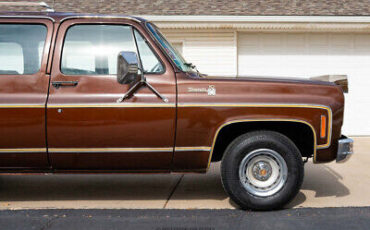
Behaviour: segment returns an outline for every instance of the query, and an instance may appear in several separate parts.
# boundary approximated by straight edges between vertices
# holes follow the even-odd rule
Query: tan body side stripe
[[[4,149],[0,149],[0,153],[41,153],[39,152],[46,153],[47,151],[47,149],[45,148],[2,148]]]
[[[46,108],[45,104],[0,104],[0,109],[3,108]]]
[[[107,104],[101,103],[103,104],[51,104],[46,107],[49,108],[175,108],[176,106],[175,104],[171,103],[123,103]]]
[[[327,129],[328,136],[327,141],[326,143],[321,145],[317,145],[317,148],[320,149],[328,148],[330,146],[332,135],[332,111],[330,107],[324,105],[306,104],[271,104],[267,103],[263,104],[243,103],[180,103],[179,102],[178,107],[182,108],[191,107],[269,107],[296,108],[313,108],[326,110],[328,114],[328,131]],[[315,144],[317,144],[316,141]]]
[[[210,151],[211,149],[211,147],[207,147],[201,146],[199,147],[175,147],[175,151]]]
[[[51,153],[75,153],[73,152],[84,153],[103,152],[108,152],[106,153],[115,152],[173,152],[173,148],[171,147],[166,147],[162,148],[50,148],[47,150]]]
[[[277,121],[292,122],[296,122],[305,124],[310,127],[313,133],[313,138],[314,138],[313,142],[314,144],[313,148],[314,162],[316,161],[316,154],[317,146],[316,142],[317,138],[315,129],[314,128],[311,124],[307,122],[302,120],[288,119],[244,119],[240,120],[236,120],[227,122],[221,125],[217,130],[213,140],[211,152],[209,156],[207,169],[207,171],[210,165],[214,149],[218,135],[222,128],[228,125],[236,123],[247,122],[251,122],[270,121]]]
[[[158,148],[50,148],[49,147],[48,152],[53,153],[70,153],[77,152],[82,153],[105,152],[109,153],[110,152],[173,152],[174,149],[171,147],[166,147],[162,148],[160,147]],[[47,152],[47,148],[7,148],[5,149],[0,149],[0,153],[4,153],[23,152],[27,153],[34,152]],[[198,147],[177,147],[176,146],[175,151],[210,151],[212,147],[208,147],[200,146]]]

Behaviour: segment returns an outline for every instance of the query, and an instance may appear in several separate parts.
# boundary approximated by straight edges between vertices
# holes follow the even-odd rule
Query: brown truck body
[[[236,137],[251,130],[272,130],[281,132],[292,139],[305,157],[312,157],[315,163],[333,161],[337,156],[337,143],[341,135],[341,128],[343,120],[344,100],[342,89],[333,83],[318,81],[286,79],[240,78],[235,79],[203,77],[193,72],[184,72],[178,69],[146,28],[146,21],[135,17],[94,15],[59,13],[10,13],[1,15],[0,24],[41,24],[47,26],[47,34],[42,58],[40,71],[31,75],[0,75],[0,119],[1,123],[0,136],[0,170],[5,173],[14,172],[171,172],[187,171],[192,172],[206,172],[210,162],[220,160],[228,144]],[[72,26],[83,24],[129,25],[139,31],[165,67],[161,74],[146,74],[146,79],[159,92],[168,99],[167,103],[154,95],[149,89],[144,87],[137,91],[134,96],[120,103],[116,102],[131,86],[118,84],[115,75],[66,75],[61,72],[61,57],[66,31]],[[55,87],[54,82],[79,82],[72,87]],[[322,116],[326,120],[323,125]]]

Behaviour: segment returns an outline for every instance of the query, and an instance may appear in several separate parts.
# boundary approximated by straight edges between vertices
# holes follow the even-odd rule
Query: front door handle
[[[52,85],[57,89],[61,87],[65,87],[69,86],[70,87],[74,87],[78,85],[78,81],[54,81],[53,80]]]

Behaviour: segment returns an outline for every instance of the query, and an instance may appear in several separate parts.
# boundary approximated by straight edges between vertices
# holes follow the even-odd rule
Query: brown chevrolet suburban
[[[105,173],[144,172],[159,173],[182,172],[206,172],[212,162],[221,161],[221,175],[224,188],[234,202],[244,209],[267,210],[281,208],[296,196],[302,183],[304,171],[304,160],[312,157],[315,164],[333,161],[342,162],[352,154],[352,140],[341,135],[344,106],[344,93],[348,80],[328,81],[314,79],[224,78],[209,77],[200,73],[178,53],[152,23],[138,17],[42,12],[11,12],[0,14],[0,173]]]

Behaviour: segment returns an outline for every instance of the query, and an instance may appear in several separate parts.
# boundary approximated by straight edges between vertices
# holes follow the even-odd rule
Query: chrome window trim
[[[65,17],[60,20],[60,24],[61,23],[68,20],[75,19],[125,19],[132,20],[136,22],[141,23],[141,21],[134,17],[126,16],[122,16],[116,15],[118,16],[108,15],[101,15],[97,16],[87,15],[84,15],[80,16],[71,16]]]
[[[0,18],[3,19],[9,18],[10,19],[47,19],[53,22],[55,22],[54,18],[46,16],[35,16],[29,15],[31,16],[14,15],[12,16],[0,15]]]

